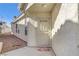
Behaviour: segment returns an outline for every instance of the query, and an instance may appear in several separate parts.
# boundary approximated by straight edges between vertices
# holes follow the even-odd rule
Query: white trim
[[[24,13],[20,15],[17,19],[13,20],[13,23],[17,21],[25,15]],[[29,3],[25,10],[26,11],[35,3]]]
[[[17,21],[25,15],[24,13],[20,15],[17,19],[13,20],[13,23]]]

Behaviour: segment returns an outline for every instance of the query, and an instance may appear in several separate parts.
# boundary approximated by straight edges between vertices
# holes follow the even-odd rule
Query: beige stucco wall
[[[49,33],[46,33],[47,30],[47,32],[51,30],[50,29],[51,25],[50,27],[51,21],[50,20],[51,18],[49,13],[31,13],[31,15],[29,15],[30,21],[28,25],[28,36],[29,40],[28,38],[29,42],[30,47],[31,46],[35,46],[46,47],[50,47],[51,46]],[[46,20],[46,23],[45,23],[41,21]],[[31,22],[34,21],[36,23]],[[36,24],[36,25],[33,24],[37,23]],[[45,30],[46,27],[46,32]]]
[[[50,47],[51,45],[50,41],[51,43],[50,38],[49,34],[51,33],[49,33],[51,29],[51,18],[49,13],[44,13],[38,14],[40,13],[34,13],[33,15],[33,12],[30,18],[30,16],[25,18],[26,17],[22,18],[23,19],[19,21],[15,23],[12,27],[14,35],[15,35],[20,38],[27,42],[27,45],[30,46],[35,46],[46,47]],[[16,23],[18,24],[19,33],[16,33]],[[25,26],[27,26],[27,35],[25,35]],[[47,22],[45,23],[44,21],[44,23],[41,21],[45,20]],[[28,24],[25,24],[25,20],[26,18],[26,23]]]
[[[27,36],[28,38],[27,43],[28,41],[27,45],[30,46],[37,46],[36,41],[36,28],[29,22],[27,26],[27,34],[28,32]]]
[[[54,9],[52,9],[51,15],[52,17],[52,21],[51,19],[52,23],[52,28],[53,28],[58,15],[62,4],[60,3],[59,3],[55,5]]]
[[[54,25],[54,28],[51,29],[53,30],[52,33],[53,34],[55,32],[55,34],[54,36],[52,35],[52,47],[56,55],[62,55],[60,56],[64,55],[66,56],[73,55],[79,55],[79,50],[78,46],[79,42],[78,44],[79,37],[78,34],[79,36],[78,30],[79,32],[78,27],[79,29],[78,15],[78,5],[76,4],[62,4],[61,8],[59,12],[59,16],[58,14],[56,21]],[[57,30],[57,31],[56,33],[55,31]]]

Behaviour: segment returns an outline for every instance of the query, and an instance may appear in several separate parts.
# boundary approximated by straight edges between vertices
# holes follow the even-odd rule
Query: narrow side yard
[[[15,36],[11,34],[1,34],[0,37],[0,42],[3,42],[2,54],[0,55],[7,56],[54,56],[54,53],[51,48],[42,48],[38,47],[40,48],[36,47],[31,47],[27,46],[27,42],[23,41],[23,40],[18,38]]]

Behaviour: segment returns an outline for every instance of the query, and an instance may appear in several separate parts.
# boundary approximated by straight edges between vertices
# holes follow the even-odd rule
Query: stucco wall
[[[27,34],[28,32],[27,36],[28,40],[26,41],[28,42],[27,45],[30,46],[37,46],[36,41],[36,28],[29,22],[27,26]]]
[[[28,28],[28,34],[29,38],[28,36],[29,40],[28,38],[29,42],[30,47],[31,46],[35,46],[46,47],[50,47],[51,45],[50,41],[50,37],[48,33],[44,33],[47,31],[50,31],[51,27],[50,29],[51,25],[50,26],[51,22],[50,20],[51,18],[49,13],[44,13],[46,14],[42,13],[32,13],[29,17],[30,21],[28,25],[27,24]],[[46,23],[45,23],[41,21],[46,21]],[[34,21],[35,23],[33,23]],[[36,23],[36,25],[34,24]],[[48,15],[49,15],[49,16],[48,17]],[[45,32],[45,30],[46,30],[46,31]]]
[[[25,18],[21,18],[23,19],[19,21],[14,24],[12,24],[12,30],[13,34],[19,38],[20,38],[27,42],[27,35],[25,35],[25,25],[26,27],[25,22]],[[17,23],[17,29],[20,31],[16,33],[16,25]]]
[[[56,30],[58,31],[54,33],[56,34],[53,36],[52,37],[52,47],[56,55],[62,55],[60,56],[64,55],[66,56],[73,55],[79,55],[79,50],[78,52],[79,47],[78,49],[78,44],[77,40],[79,40],[79,36],[77,35],[79,35],[78,30],[79,32],[78,27],[79,29],[78,16],[78,5],[76,4],[62,4],[60,11],[59,10],[59,15],[57,17],[56,21],[54,25],[54,28],[51,29],[55,31]],[[53,32],[52,33],[53,35]]]

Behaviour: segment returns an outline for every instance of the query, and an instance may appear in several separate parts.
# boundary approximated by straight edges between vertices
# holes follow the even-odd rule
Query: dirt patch
[[[4,34],[0,35],[0,42],[3,42],[3,46],[2,53],[3,53],[13,50],[27,46],[27,42],[24,41],[20,39],[15,36],[10,34],[9,35],[5,35]]]

